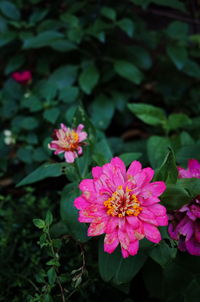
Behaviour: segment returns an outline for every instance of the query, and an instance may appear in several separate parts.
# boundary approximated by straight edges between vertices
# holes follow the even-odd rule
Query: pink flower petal
[[[153,212],[155,216],[162,216],[166,215],[166,208],[163,206],[159,204],[155,204],[148,206],[148,210],[152,212],[152,214]]]
[[[137,254],[139,247],[139,241],[137,240],[135,241],[130,243],[128,249],[129,254],[133,256]]]
[[[190,159],[188,162],[188,166],[189,170],[200,170],[200,164],[197,160],[193,159]]]
[[[96,192],[94,185],[94,183],[93,179],[84,179],[84,181],[83,179],[79,185],[79,189],[84,192]]]
[[[104,251],[108,253],[112,253],[116,248],[118,246],[119,242],[117,235],[117,233],[115,232],[109,234],[108,235],[107,233],[104,239]]]
[[[123,176],[124,178],[126,174],[126,168],[124,162],[118,157],[114,157],[113,159],[112,157],[111,164],[112,164],[117,167],[118,167],[121,172],[121,173]]]
[[[146,176],[146,181],[147,183],[151,181],[154,175],[154,170],[153,169],[148,167],[149,168],[145,168],[144,167],[143,172],[145,172]]]
[[[161,237],[160,233],[156,227],[150,224],[144,222],[143,224],[145,237],[149,240],[155,243],[159,243],[161,239]]]
[[[100,235],[104,233],[105,233],[105,229],[107,221],[108,220],[101,220],[97,223],[91,223],[88,229],[88,236],[95,236]]]
[[[159,196],[165,191],[166,187],[165,183],[162,181],[158,181],[156,182],[150,183],[144,186],[143,190],[142,190],[141,194],[144,198],[148,198],[152,196],[155,197]]]
[[[112,233],[117,228],[119,219],[118,217],[112,217],[112,215],[108,221],[105,232],[108,233]]]
[[[140,173],[142,167],[140,162],[138,161],[133,161],[127,171],[127,178],[129,174],[130,175],[133,177],[137,174]]]
[[[76,153],[71,151],[68,151],[64,153],[65,158],[66,162],[71,163],[73,163],[76,157],[77,157]]]
[[[123,258],[127,258],[129,255],[128,250],[123,248],[122,246],[121,249],[121,250]]]
[[[156,226],[158,225],[155,217],[153,213],[146,208],[144,207],[138,217],[141,220],[147,222]]]
[[[128,222],[132,227],[134,229],[138,228],[140,224],[138,218],[135,216],[127,216],[126,219]]]
[[[102,173],[102,167],[100,167],[96,166],[98,167],[93,167],[92,170],[92,176],[95,178],[100,178],[100,177]]]
[[[74,201],[74,205],[76,208],[81,210],[82,209],[86,209],[90,204],[86,199],[81,196],[77,197]]]
[[[167,215],[163,215],[165,216],[158,216],[156,217],[157,225],[162,226],[167,226],[168,224],[168,219]]]

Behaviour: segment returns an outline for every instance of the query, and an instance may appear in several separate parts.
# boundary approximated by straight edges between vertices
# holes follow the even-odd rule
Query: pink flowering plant
[[[84,142],[87,137],[87,132],[83,131],[84,125],[80,124],[78,126],[76,129],[72,129],[68,127],[67,127],[62,123],[61,122],[60,129],[55,129],[53,135],[52,134],[53,141],[48,145],[50,150],[55,150],[54,154],[57,155],[57,154],[64,153],[64,155],[65,161],[69,163],[73,163],[75,159],[76,158],[83,153],[83,151],[82,146],[86,143]]]
[[[82,250],[81,254],[96,261],[98,256],[98,265],[101,278],[118,286],[130,283],[138,274],[143,276],[146,282],[149,273],[157,279],[158,274],[167,274],[171,268],[173,272],[179,264],[184,262],[187,257],[200,256],[199,224],[200,190],[200,162],[190,158],[188,168],[183,168],[177,165],[177,159],[172,146],[167,146],[162,156],[157,158],[155,148],[158,137],[154,136],[149,139],[148,144],[155,140],[153,148],[148,150],[151,155],[148,165],[140,153],[135,152],[125,153],[115,152],[116,144],[111,148],[106,137],[103,132],[95,128],[82,107],[79,107],[72,118],[71,123],[61,122],[54,131],[47,145],[51,159],[49,163],[43,165],[22,180],[18,186],[28,184],[50,177],[66,176],[61,194],[60,208],[61,220],[51,227],[59,233],[80,245]],[[85,267],[75,274],[73,280],[79,285],[85,277]],[[35,219],[34,224],[43,230],[45,236],[47,230],[44,221]],[[163,284],[168,281],[164,278]],[[163,298],[166,292],[162,292]]]

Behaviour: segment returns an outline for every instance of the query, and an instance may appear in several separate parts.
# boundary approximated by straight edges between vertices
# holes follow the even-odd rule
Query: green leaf
[[[179,128],[183,128],[190,124],[191,122],[190,118],[185,114],[181,113],[177,114],[170,114],[169,118],[168,119],[168,126],[170,130],[175,130]]]
[[[79,196],[80,192],[78,188],[78,183],[72,183],[64,187],[61,195],[60,208],[60,214],[62,219],[67,226],[69,230],[69,233],[77,240],[81,242],[85,242],[89,240],[90,239],[87,235],[87,229],[86,224],[78,222],[78,211],[74,206],[74,202],[75,198]]]
[[[103,247],[103,241],[101,238],[99,241],[99,271],[102,278],[105,282],[111,281],[116,284],[119,285],[121,284],[130,282],[136,274],[137,274],[144,264],[147,258],[147,256],[141,252],[138,254],[134,256],[129,256],[128,258],[124,259],[119,248],[116,250],[111,254],[104,252]]]
[[[57,108],[48,108],[50,109],[46,109],[43,114],[43,117],[48,121],[53,124],[55,123],[58,118],[59,114],[60,114],[60,110]]]
[[[66,87],[60,90],[59,97],[62,101],[66,103],[70,103],[74,102],[77,98],[79,94],[79,90],[78,87],[73,86],[71,87]]]
[[[142,153],[138,152],[132,152],[130,153],[124,153],[120,155],[119,156],[125,164],[127,166],[133,161],[139,159],[141,157]]]
[[[48,210],[47,214],[46,215],[45,222],[47,225],[51,225],[53,221],[53,217],[52,213]]]
[[[97,84],[99,80],[99,73],[94,63],[89,63],[84,69],[80,75],[79,80],[79,84],[81,88],[86,94],[90,94],[94,88]]]
[[[191,200],[192,199],[196,197],[196,196],[200,195],[200,179],[196,178],[183,178],[178,180],[178,184],[180,185],[189,192]]]
[[[104,5],[101,9],[101,15],[113,21],[117,20],[116,19],[116,12],[113,8],[105,6]]]
[[[131,38],[132,38],[135,30],[135,28],[134,24],[132,20],[128,18],[125,18],[121,19],[121,20],[117,22],[117,25]]]
[[[97,128],[102,129],[106,129],[109,125],[113,116],[114,112],[114,102],[104,95],[103,94],[99,94],[95,99],[92,104],[91,107],[91,118],[92,122]]]
[[[49,177],[57,177],[61,175],[65,172],[65,170],[70,168],[69,165],[68,165],[64,163],[57,163],[53,164],[45,164],[39,167],[34,171],[30,174],[21,180],[17,185],[17,187],[37,182]]]
[[[24,49],[35,48],[41,48],[47,46],[52,46],[58,40],[59,40],[65,36],[61,33],[56,31],[45,31],[40,33],[37,36],[29,37],[24,40],[23,47]]]
[[[71,86],[76,80],[77,70],[78,69],[77,66],[73,65],[64,65],[55,70],[51,75],[49,79],[49,84],[52,85],[58,89],[62,90],[63,88]],[[47,88],[48,90],[48,86],[47,84]]]
[[[162,266],[164,267],[165,266],[171,261],[175,258],[177,252],[177,248],[175,247],[170,247],[163,239],[160,243],[150,250],[149,255],[154,261],[158,263]]]
[[[174,63],[178,70],[182,70],[184,66],[187,61],[188,54],[187,53],[186,47],[185,47],[181,45],[171,45],[167,46],[167,53],[172,61]]]
[[[117,74],[118,74],[122,77],[134,83],[135,84],[139,84],[142,82],[143,78],[143,74],[136,66],[131,63],[127,61],[121,60],[117,61],[115,61],[114,65],[114,69]]]
[[[173,21],[175,22],[171,22],[169,26],[167,27],[166,32],[169,37],[178,40],[186,40],[188,38],[189,28],[188,24],[178,21]]]
[[[109,161],[110,161],[113,156],[112,152],[106,138],[102,138],[99,142],[95,144],[94,151],[94,155],[97,155],[97,158],[95,159],[98,159],[98,155],[100,155],[100,160],[103,162],[99,163],[100,165],[105,163]]]
[[[199,79],[200,77],[200,68],[199,64],[198,64],[194,61],[188,59],[185,64],[183,69],[183,73],[184,72],[188,75],[195,78]]]
[[[54,267],[50,268],[47,272],[48,280],[51,286],[52,285],[55,283],[57,275],[56,274],[55,268]]]
[[[160,125],[164,126],[166,122],[166,116],[164,112],[161,108],[152,105],[141,103],[129,103],[128,106],[129,110],[135,114],[139,119],[148,124],[151,125],[155,126]]]
[[[199,143],[197,144],[192,144],[181,147],[176,154],[177,160],[178,162],[182,164],[187,165],[188,159],[193,158],[197,158],[195,159],[200,160],[200,155],[199,151],[200,145]]]
[[[6,64],[5,74],[7,75],[12,72],[17,70],[18,69],[24,64],[25,60],[25,59],[24,55],[18,55],[14,56],[9,60],[7,66]]]
[[[177,183],[176,185],[172,184],[168,185],[166,191],[162,194],[161,198],[162,204],[166,206],[168,210],[173,210],[180,209],[183,205],[188,203],[191,199],[191,197],[188,192],[182,185]]]
[[[161,166],[156,172],[154,179],[155,180],[161,180],[167,183],[168,184],[175,184],[177,180],[178,174],[177,165],[176,167],[176,162],[173,150],[171,148],[170,150],[166,156]]]
[[[67,40],[61,39],[59,41],[59,39],[55,41],[50,44],[51,47],[56,50],[62,52],[67,52],[77,49],[77,46],[72,42]]]
[[[1,1],[0,4],[0,11],[7,17],[11,19],[16,20],[18,21],[20,18],[20,12],[14,3],[12,3],[8,1]]]
[[[148,139],[147,146],[147,151],[149,160],[151,164],[151,165],[154,169],[159,167],[162,163],[168,151],[170,146],[170,142],[168,138],[163,137],[159,136],[152,136]]]
[[[14,40],[15,40],[16,36],[16,34],[17,33],[13,32],[6,31],[5,33],[1,33],[0,38],[0,47],[1,47],[9,43]]]
[[[38,127],[38,120],[36,118],[30,117],[27,117],[23,118],[23,119],[21,123],[21,127],[27,130],[32,130]]]
[[[27,164],[31,164],[32,162],[33,151],[31,147],[30,149],[30,146],[26,146],[24,147],[20,147],[17,151],[17,157],[23,162]]]
[[[45,224],[44,220],[40,219],[33,219],[33,222],[36,227],[40,229],[43,229],[45,226]]]

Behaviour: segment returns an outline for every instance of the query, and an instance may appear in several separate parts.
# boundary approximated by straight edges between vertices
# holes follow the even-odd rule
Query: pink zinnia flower
[[[73,163],[75,159],[79,155],[81,155],[83,151],[82,149],[82,145],[86,144],[83,142],[87,137],[87,133],[83,131],[84,126],[81,124],[78,125],[77,129],[74,129],[68,128],[62,123],[60,129],[55,129],[52,137],[54,139],[48,146],[51,150],[55,150],[54,154],[64,153],[65,160],[69,163]]]
[[[116,157],[109,162],[101,167],[94,167],[92,170],[93,179],[86,179],[81,181],[79,187],[83,194],[74,200],[74,204],[76,208],[80,210],[79,215],[79,222],[91,223],[88,229],[88,236],[97,236],[105,233],[104,246],[104,251],[111,254],[120,243],[121,247],[123,258],[137,254],[139,246],[139,240],[145,237],[152,242],[157,243],[161,240],[161,236],[157,227],[167,225],[168,221],[165,207],[159,204],[159,197],[166,188],[164,182],[160,181],[150,183],[155,172],[150,168],[146,168],[142,169],[140,162],[134,160],[127,171],[123,162],[120,158]]]
[[[178,240],[178,246],[181,251],[187,251],[193,255],[200,256],[200,200],[200,196],[195,197],[189,204],[185,205],[180,209],[172,212],[169,216],[170,222],[168,231],[172,239]],[[180,167],[178,167],[179,174],[179,178],[200,178],[200,164],[196,159],[191,159],[188,163],[188,169],[184,169]]]
[[[32,79],[32,75],[31,71],[27,70],[24,71],[18,72],[16,72],[12,73],[12,78],[17,82],[23,85],[27,85],[27,84],[31,83]]]

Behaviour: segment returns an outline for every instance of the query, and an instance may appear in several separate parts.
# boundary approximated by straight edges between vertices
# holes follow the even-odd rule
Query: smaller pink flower
[[[31,71],[27,70],[23,70],[25,71],[17,72],[12,73],[12,78],[17,82],[23,85],[26,85],[31,83],[32,79],[32,75]]]
[[[179,174],[179,178],[200,178],[200,164],[197,160],[193,159],[190,159],[188,162],[188,167],[189,168],[185,169],[181,167],[178,167]]]
[[[76,157],[77,157],[82,154],[83,150],[82,151],[82,146],[86,143],[82,142],[87,138],[87,133],[83,131],[84,125],[81,124],[80,123],[76,129],[72,129],[67,127],[62,123],[60,129],[55,129],[53,134],[52,136],[54,140],[48,145],[49,149],[54,150],[55,150],[54,154],[64,153],[65,161],[69,163],[73,163]]]
[[[178,240],[178,248],[182,251],[186,251],[192,255],[200,256],[200,196],[198,196],[189,203],[185,205],[178,210],[172,212],[169,216],[170,223],[168,230],[170,235],[173,240]],[[200,163],[194,159],[190,159],[188,162],[188,169],[183,169],[182,167],[178,167],[179,174],[179,178],[200,178]]]

